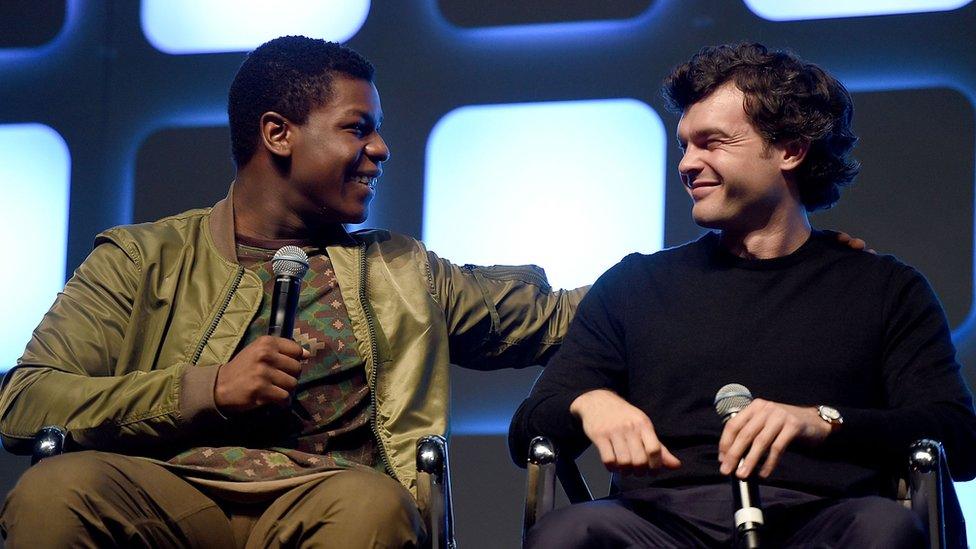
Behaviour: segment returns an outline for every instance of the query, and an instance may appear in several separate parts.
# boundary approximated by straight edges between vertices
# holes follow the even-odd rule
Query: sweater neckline
[[[760,271],[784,269],[796,265],[822,249],[823,232],[813,229],[804,244],[788,255],[774,258],[762,259],[742,258],[727,250],[721,243],[721,235],[713,230],[702,238],[708,250],[709,258],[719,264],[728,267]]]

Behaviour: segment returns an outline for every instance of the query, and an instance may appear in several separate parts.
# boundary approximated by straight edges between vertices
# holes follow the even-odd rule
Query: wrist
[[[570,413],[579,419],[591,406],[594,401],[600,399],[603,393],[609,393],[615,396],[615,393],[605,389],[594,389],[581,394],[572,401],[569,408]]]
[[[826,429],[826,435],[824,436],[831,434],[843,426],[844,419],[841,413],[836,408],[826,405],[817,405],[814,409],[818,418]]]

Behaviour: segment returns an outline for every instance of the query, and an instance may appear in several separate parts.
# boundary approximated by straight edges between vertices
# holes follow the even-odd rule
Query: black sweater
[[[744,260],[726,252],[713,232],[692,243],[650,255],[632,254],[601,276],[582,303],[567,338],[513,418],[509,443],[516,463],[524,464],[528,439],[546,434],[574,456],[590,444],[568,407],[578,395],[596,388],[610,388],[649,415],[662,442],[684,462],[682,468],[641,477],[614,475],[614,490],[623,492],[648,486],[687,486],[725,481],[718,471],[717,445],[723,425],[713,408],[714,393],[726,383],[742,383],[755,397],[795,405],[830,405],[840,410],[846,423],[816,449],[791,446],[767,483],[824,495],[850,495],[888,492],[894,472],[905,463],[909,442],[923,436],[943,441],[953,476],[958,480],[976,477],[976,422],[971,395],[961,376],[944,313],[923,275],[891,257],[859,252],[837,243],[832,235],[815,232],[801,248],[788,256],[766,260]]]

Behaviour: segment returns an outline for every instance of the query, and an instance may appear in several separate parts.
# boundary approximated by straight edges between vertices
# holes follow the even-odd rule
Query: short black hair
[[[835,78],[816,65],[805,62],[790,52],[770,51],[759,43],[739,43],[704,48],[687,62],[675,68],[665,81],[662,92],[670,108],[680,114],[730,80],[744,95],[744,109],[752,124],[767,143],[772,144],[801,140],[810,144],[807,156],[796,171],[801,201],[808,212],[831,207],[840,198],[840,187],[849,185],[860,171],[859,163],[849,156],[858,139],[852,130],[853,102],[847,89]]]
[[[253,156],[259,142],[259,119],[266,112],[275,111],[298,124],[303,124],[312,109],[326,102],[331,97],[333,77],[337,74],[372,82],[375,68],[364,56],[338,43],[301,36],[284,36],[266,42],[248,54],[238,71],[230,88],[228,98],[228,112],[233,158],[237,168],[245,165]]]

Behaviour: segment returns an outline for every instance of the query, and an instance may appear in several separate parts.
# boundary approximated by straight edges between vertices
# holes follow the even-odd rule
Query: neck
[[[744,230],[721,230],[721,243],[732,253],[742,258],[753,259],[769,259],[786,256],[794,252],[806,242],[811,232],[811,227],[805,210],[801,204],[780,215],[773,214],[762,226],[749,228]]]
[[[299,215],[288,205],[286,192],[288,188],[288,182],[276,175],[261,174],[249,169],[250,164],[238,171],[234,184],[234,192],[233,197],[235,233],[241,235],[262,240],[314,240],[345,231],[341,224],[331,223],[311,222]]]

